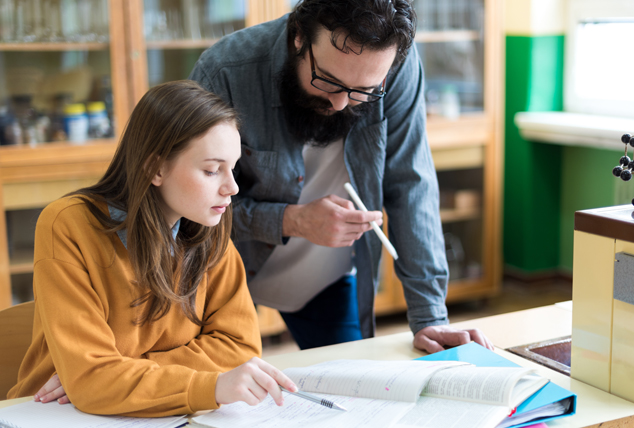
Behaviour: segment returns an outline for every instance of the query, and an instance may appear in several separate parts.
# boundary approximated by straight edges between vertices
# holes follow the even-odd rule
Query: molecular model
[[[614,176],[619,177],[624,181],[628,181],[631,180],[634,168],[634,161],[627,155],[628,149],[628,144],[634,147],[634,138],[630,133],[622,135],[621,140],[625,145],[625,154],[621,157],[619,161],[619,165],[613,168],[612,172]]]

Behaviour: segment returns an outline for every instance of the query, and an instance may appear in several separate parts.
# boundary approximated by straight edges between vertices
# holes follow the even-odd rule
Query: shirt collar
[[[108,208],[110,216],[113,220],[120,221],[124,221],[127,216],[127,212],[117,208],[110,204],[108,204]],[[126,249],[127,249],[127,233],[125,229],[117,231],[117,234]],[[172,236],[175,241],[180,227],[181,219],[178,219],[174,225],[172,229]]]

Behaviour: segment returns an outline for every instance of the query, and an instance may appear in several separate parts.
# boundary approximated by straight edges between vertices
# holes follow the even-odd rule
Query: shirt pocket
[[[268,190],[272,188],[272,184],[275,180],[278,154],[273,151],[256,150],[245,144],[241,144],[242,155],[236,167],[236,181],[240,189],[240,194],[246,194],[255,199],[264,198],[267,194]]]

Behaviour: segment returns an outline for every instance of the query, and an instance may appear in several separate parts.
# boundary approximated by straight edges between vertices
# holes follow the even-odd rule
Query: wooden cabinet
[[[32,249],[10,253],[4,212],[41,207],[72,190],[95,182],[103,173],[116,148],[116,142],[133,107],[148,88],[163,81],[187,78],[200,53],[225,33],[279,17],[290,10],[293,0],[112,0],[106,0],[108,5],[108,41],[43,41],[24,43],[0,42],[0,73],[11,67],[17,54],[23,58],[38,57],[37,66],[50,69],[74,58],[92,58],[97,55],[94,66],[111,78],[114,131],[113,138],[92,140],[76,145],[63,142],[0,147],[0,309],[12,304],[11,280],[15,275],[32,273]],[[453,259],[448,302],[490,296],[498,291],[500,278],[501,116],[503,76],[501,12],[502,0],[466,0],[451,2],[440,0],[415,0],[419,23],[416,40],[427,73],[428,136],[439,177],[443,226]],[[384,253],[379,291],[376,301],[376,314],[402,311],[405,307],[402,291],[389,254]],[[262,334],[276,334],[285,328],[276,311],[259,307]],[[449,8],[449,3],[467,8],[459,13]],[[201,16],[193,23],[192,7]],[[5,76],[0,74],[0,88],[6,81]]]
[[[22,224],[12,224],[12,230],[7,231],[7,218],[13,221],[25,215],[37,216],[24,210],[41,208],[72,190],[95,183],[105,171],[114,153],[119,136],[135,104],[153,83],[186,78],[201,52],[227,32],[278,17],[290,9],[288,0],[231,1],[215,0],[96,0],[89,2],[78,0],[69,2],[51,2],[46,5],[71,6],[70,10],[48,10],[30,11],[26,18],[21,14],[25,11],[12,11],[11,17],[28,20],[12,28],[3,27],[0,33],[0,125],[12,99],[19,96],[28,96],[31,111],[42,116],[52,116],[52,100],[58,94],[70,94],[66,102],[83,103],[102,100],[98,88],[101,81],[109,82],[111,90],[110,114],[114,129],[111,137],[74,142],[53,142],[45,137],[35,144],[0,145],[0,309],[19,302],[11,291],[17,277],[33,273],[32,237],[35,219],[26,222],[26,231]],[[93,8],[100,4],[106,13],[99,25],[89,25],[82,21],[82,8],[89,4]],[[19,230],[22,235],[31,235],[31,244],[21,247],[14,246],[8,235]],[[280,324],[275,313],[264,318],[266,325]],[[161,79],[147,73],[160,71]]]
[[[413,0],[419,18],[416,41],[425,69],[428,116],[427,131],[440,186],[440,210],[450,271],[450,279],[447,299],[448,303],[493,296],[499,291],[501,278],[501,249],[500,245],[502,178],[502,120],[503,62],[502,0],[461,0],[450,2],[443,0]],[[380,283],[374,312],[382,314],[405,310],[406,306],[401,285],[394,272],[392,257],[384,250],[380,271]]]
[[[16,275],[32,273],[32,249],[16,248],[8,241],[6,212],[42,207],[76,188],[94,183],[104,172],[115,150],[117,138],[130,113],[129,91],[127,78],[124,30],[124,0],[103,0],[99,25],[79,25],[80,15],[78,8],[72,10],[76,25],[60,27],[62,19],[67,19],[69,14],[60,17],[60,11],[42,10],[38,14],[20,15],[15,10],[16,28],[3,27],[0,49],[0,106],[2,113],[4,143],[11,142],[20,144],[0,146],[0,310],[19,301],[13,301],[11,284]],[[110,122],[114,125],[109,137],[73,142],[49,142],[60,135],[46,132],[59,122],[61,112],[56,110],[55,100],[62,96],[66,103],[102,102],[107,106]],[[33,20],[18,25],[17,19],[29,18]],[[22,227],[14,225],[11,231],[18,231]],[[8,126],[12,126],[13,134],[7,133]],[[7,141],[8,134],[15,140]],[[47,119],[50,127],[45,129]],[[49,20],[58,17],[58,22]]]

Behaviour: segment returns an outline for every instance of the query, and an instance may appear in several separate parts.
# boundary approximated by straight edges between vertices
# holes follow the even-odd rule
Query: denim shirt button
[[[276,248],[275,247],[275,245],[271,244],[267,244],[267,248],[272,249]]]
[[[246,148],[245,153],[247,156],[251,156],[252,152],[251,154],[251,150],[247,149]]]
[[[304,178],[304,177],[300,175],[300,176],[297,177],[297,182],[299,183],[303,182]]]
[[[256,272],[253,270],[249,270],[248,273],[249,276],[255,276]]]

